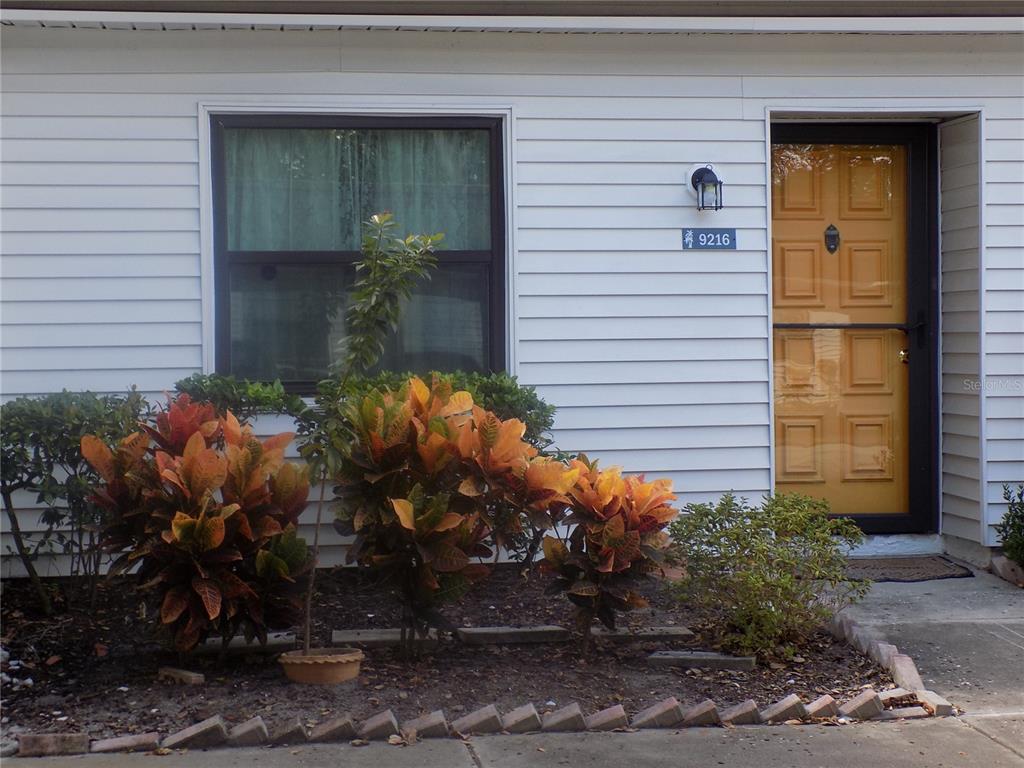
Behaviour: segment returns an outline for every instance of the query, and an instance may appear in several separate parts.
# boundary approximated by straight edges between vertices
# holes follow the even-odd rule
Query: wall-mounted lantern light
[[[723,206],[723,183],[718,177],[709,163],[692,167],[689,173],[689,184],[686,189],[697,199],[697,210],[720,210]]]

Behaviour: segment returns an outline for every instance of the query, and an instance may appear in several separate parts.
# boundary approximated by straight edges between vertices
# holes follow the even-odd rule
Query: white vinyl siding
[[[987,173],[985,187],[983,287],[984,327],[983,377],[985,454],[987,458],[983,544],[996,545],[998,538],[992,526],[1001,520],[1007,509],[1001,492],[1004,484],[1014,487],[1024,483],[1024,115],[1019,112],[1014,119],[988,120],[985,126],[984,156]]]
[[[940,158],[941,276],[941,360],[942,446],[941,491],[942,531],[975,542],[981,534],[983,509],[982,497],[981,362],[981,321],[979,216],[980,212],[980,118],[976,115],[943,124],[939,131]]]
[[[992,266],[986,327],[1011,347],[988,355],[994,365],[1021,365],[1011,346],[1022,316],[993,285],[1020,271],[1022,195],[1019,129],[1022,111],[1017,35],[959,36],[813,35],[556,35],[362,31],[111,31],[3,27],[2,121],[3,367],[1,387],[4,397],[69,389],[121,390],[130,384],[156,395],[210,360],[211,307],[204,306],[201,227],[200,104],[359,112],[508,113],[509,356],[514,372],[558,407],[556,439],[562,448],[586,450],[604,462],[673,478],[683,503],[711,498],[729,489],[755,498],[771,486],[766,158],[766,109],[874,113],[877,119],[918,109],[947,118],[984,108],[991,129],[986,170],[987,266]],[[689,166],[713,162],[725,184],[725,211],[698,213],[682,186]],[[736,226],[738,251],[682,252],[679,231],[688,226]],[[1021,429],[1021,394],[988,395],[993,434]],[[992,459],[1015,447],[1010,433]],[[1003,458],[1000,472],[1013,473],[1013,462]]]

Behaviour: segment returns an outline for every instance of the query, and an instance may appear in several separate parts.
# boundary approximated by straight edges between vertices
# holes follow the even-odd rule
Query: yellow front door
[[[777,492],[798,492],[827,499],[836,514],[907,514],[909,510],[908,344],[906,335],[907,215],[906,151],[902,145],[782,144],[773,146],[772,223],[775,434],[775,476]]]

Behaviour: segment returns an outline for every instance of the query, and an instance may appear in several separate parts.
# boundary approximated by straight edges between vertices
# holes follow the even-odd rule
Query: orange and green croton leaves
[[[475,404],[468,392],[454,392],[446,382],[436,379],[429,385],[414,377],[398,391],[374,392],[347,407],[354,443],[337,482],[342,509],[338,530],[356,536],[348,557],[367,566],[417,574],[400,582],[417,586],[404,599],[430,601],[444,577],[480,578],[487,569],[472,559],[493,554],[487,543],[502,545],[510,535],[521,530],[525,517],[538,529],[551,529],[565,522],[574,528],[567,544],[552,536],[544,540],[546,567],[556,572],[571,601],[607,623],[614,624],[614,611],[637,606],[642,601],[624,585],[625,579],[655,569],[668,540],[663,529],[675,515],[671,485],[667,480],[648,482],[642,477],[625,477],[618,468],[603,470],[583,456],[568,463],[542,456],[524,439],[525,425],[516,419],[503,420]]]
[[[414,377],[398,391],[374,391],[360,401],[348,404],[346,414],[352,426],[352,446],[338,477],[336,490],[341,506],[338,531],[355,536],[348,558],[364,565],[415,575],[398,579],[409,587],[404,600],[429,604],[445,577],[480,578],[487,569],[472,558],[492,555],[490,544],[501,546],[529,520],[537,530],[552,529],[564,523],[572,528],[567,544],[552,536],[544,538],[545,567],[558,573],[558,584],[584,613],[614,626],[614,612],[638,606],[642,600],[625,586],[627,579],[657,568],[668,539],[663,529],[676,513],[670,481],[624,476],[618,468],[603,470],[583,456],[568,463],[544,456],[524,440],[525,426],[516,419],[504,420],[475,404],[468,392],[454,392],[444,380],[435,379],[430,386]]]
[[[444,379],[434,379],[430,385],[415,376],[398,391],[374,392],[347,407],[347,416],[352,425],[353,444],[339,476],[337,490],[342,509],[337,529],[356,536],[348,557],[367,566],[417,573],[415,578],[402,581],[417,586],[405,599],[429,603],[448,580],[473,581],[486,575],[487,567],[473,559],[494,557],[491,544],[503,544],[503,538],[522,524],[520,515],[498,514],[509,508],[544,515],[550,507],[565,503],[578,471],[550,459],[538,457],[536,448],[524,441],[525,425],[517,419],[503,420],[476,405],[468,391],[454,391]]]
[[[543,542],[545,556],[542,567],[556,576],[556,584],[577,607],[579,624],[586,630],[594,616],[614,629],[615,612],[643,606],[645,601],[630,588],[631,578],[659,569],[668,540],[665,528],[678,512],[670,504],[675,500],[669,480],[647,482],[643,476],[623,476],[620,468],[599,469],[598,464],[582,456],[569,464],[578,472],[574,485],[568,491],[570,513],[565,522],[574,525],[566,541],[547,535]]]
[[[193,402],[188,395],[180,395],[173,399],[169,398],[167,408],[155,416],[155,425],[142,424],[142,429],[148,433],[156,445],[173,454],[182,454],[189,439],[198,432],[208,440],[213,438],[221,427],[213,404]]]
[[[239,632],[264,639],[268,629],[287,628],[301,615],[301,586],[297,582],[311,567],[305,544],[294,535],[298,517],[306,504],[309,488],[307,468],[285,462],[284,450],[294,435],[287,433],[260,440],[249,425],[242,425],[229,411],[218,417],[211,405],[192,402],[187,395],[180,395],[139,432],[125,438],[112,450],[94,435],[82,437],[82,454],[102,478],[102,485],[94,489],[94,497],[106,514],[102,538],[106,550],[118,555],[110,571],[117,573],[137,564],[140,583],[159,602],[161,622],[169,629],[179,650],[189,650],[212,632],[228,638]]]
[[[675,500],[670,481],[665,479],[647,482],[642,475],[623,477],[618,466],[603,470],[583,457],[571,463],[580,473],[575,486],[569,491],[574,518],[587,531],[588,553],[594,556],[597,570],[601,572],[616,572],[628,569],[636,561],[644,558],[660,562],[659,552],[668,545],[668,536],[664,529],[677,513],[670,503]]]

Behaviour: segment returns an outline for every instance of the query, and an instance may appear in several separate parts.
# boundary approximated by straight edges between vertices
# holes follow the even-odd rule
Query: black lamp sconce
[[[692,167],[689,172],[689,184],[686,190],[697,199],[697,210],[720,210],[723,206],[723,183],[714,171],[711,164],[705,164]]]

